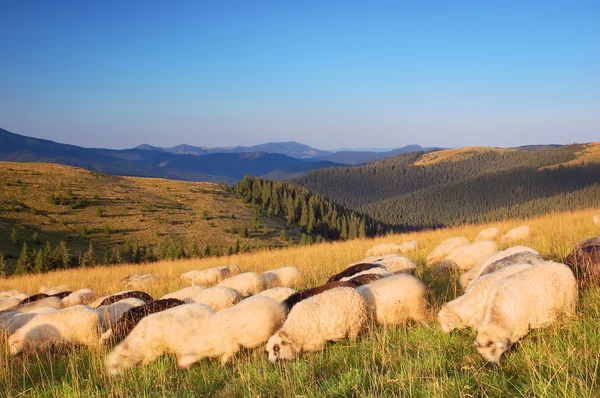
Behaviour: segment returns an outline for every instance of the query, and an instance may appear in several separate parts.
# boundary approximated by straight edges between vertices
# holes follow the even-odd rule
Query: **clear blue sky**
[[[212,2],[24,1],[0,0],[0,126],[13,132],[86,146],[122,148],[144,143],[167,146],[183,143],[213,146],[295,140],[322,148],[351,147],[390,147],[411,144],[450,146],[482,145],[503,146],[536,143],[588,142],[600,140],[600,1],[364,1],[216,1]]]

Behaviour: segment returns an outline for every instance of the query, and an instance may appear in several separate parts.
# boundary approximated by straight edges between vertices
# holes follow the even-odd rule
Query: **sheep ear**
[[[508,339],[505,340],[500,342],[495,343],[497,348],[506,349],[510,346],[510,340]]]

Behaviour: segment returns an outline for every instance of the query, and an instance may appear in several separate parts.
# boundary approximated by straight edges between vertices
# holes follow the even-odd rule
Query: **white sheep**
[[[203,322],[215,313],[209,306],[198,304],[185,304],[167,310],[152,314],[142,319],[122,342],[109,353],[105,361],[105,365],[109,373],[114,376],[134,365],[150,363],[163,354],[180,354],[182,350],[182,344],[188,340],[187,336],[195,330],[200,328]]]
[[[494,228],[488,228],[483,230],[479,232],[475,239],[476,242],[481,241],[492,240],[496,240],[500,235],[500,229],[498,228],[492,227]]]
[[[130,279],[124,284],[126,288],[135,289],[140,289],[146,287],[151,284],[159,282],[163,280],[163,276],[156,274],[151,274],[137,275],[137,274],[125,279]]]
[[[385,277],[387,277],[393,275],[393,273],[391,272],[386,268],[382,266],[380,267],[374,267],[354,274],[346,277],[341,278],[339,281],[343,282],[348,281],[356,277],[358,277],[362,275],[381,275]]]
[[[264,289],[264,284],[261,275],[255,272],[246,272],[223,280],[216,286],[221,287],[227,287],[236,290],[241,296],[246,297],[257,294]]]
[[[509,230],[506,234],[502,236],[500,240],[503,242],[511,242],[528,239],[531,236],[532,232],[529,226],[524,225],[519,227]]]
[[[229,266],[224,266],[211,268],[204,270],[192,270],[185,273],[180,276],[180,279],[193,285],[197,285],[208,286],[216,284],[220,282],[224,279],[238,275],[241,271],[239,265],[231,265]]]
[[[6,298],[0,299],[0,311],[6,310],[10,309],[19,305],[22,300],[18,298],[12,297],[8,297]]]
[[[223,310],[236,304],[240,301],[242,297],[236,290],[225,287],[213,287],[198,292],[188,297],[184,301],[187,303],[194,303],[207,305],[215,311]]]
[[[296,292],[295,290],[287,287],[278,287],[266,290],[265,290],[252,297],[268,297],[273,299],[279,302],[283,302],[289,297]]]
[[[430,322],[431,316],[426,299],[427,290],[424,284],[418,279],[410,275],[399,274],[375,281],[369,284],[357,287],[357,290],[364,299],[371,313],[378,324],[384,325],[388,324],[395,325],[404,323],[410,320],[414,320],[420,322]]]
[[[301,272],[295,267],[291,266],[286,266],[274,269],[265,272],[261,275],[265,288],[287,287],[291,287],[300,284],[302,276]]]
[[[468,327],[475,327],[482,319],[488,297],[493,287],[496,282],[531,267],[533,265],[524,263],[525,264],[514,264],[503,268],[493,273],[477,278],[469,287],[463,295],[447,303],[443,304],[442,308],[438,314],[438,320],[444,333],[449,333],[455,329],[460,329]]]
[[[600,227],[600,214],[596,215],[594,215],[593,218],[593,222],[596,226]]]
[[[13,297],[19,295],[23,295],[24,293],[18,290],[14,289],[12,290],[11,290],[0,292],[0,299],[8,298]]]
[[[199,329],[195,330],[186,342],[183,352],[178,359],[178,365],[182,368],[187,368],[192,364],[204,358],[220,357],[221,366],[225,365],[241,348],[253,349],[265,343],[274,332],[280,328],[286,319],[287,311],[286,306],[268,297],[250,297],[232,307],[216,313],[207,319]]]
[[[491,254],[467,272],[460,276],[459,281],[460,286],[464,289],[467,289],[471,282],[476,279],[491,265],[497,262],[505,259],[509,259],[503,262],[507,265],[511,263],[508,260],[514,260],[512,263],[526,262],[531,263],[536,256],[539,257],[539,262],[543,262],[543,259],[540,257],[538,252],[526,246],[514,246],[505,250]],[[519,253],[528,253],[533,255],[528,261],[522,256],[516,257],[512,259],[509,258]]]
[[[39,314],[44,313],[60,311],[53,307],[39,307],[27,313],[22,313],[15,311],[10,311],[11,315],[0,320],[0,330],[4,332],[8,335],[12,335],[18,329],[22,327]]]
[[[482,321],[477,326],[478,332],[475,344],[480,354],[489,361],[498,363],[501,355],[532,329],[546,327],[563,317],[569,317],[575,314],[578,298],[578,290],[577,283],[572,271],[562,263],[546,262],[531,267],[497,282],[489,296]]]
[[[269,360],[274,363],[281,359],[290,359],[304,352],[312,352],[322,350],[328,341],[338,341],[347,337],[352,341],[356,340],[360,332],[366,324],[368,319],[367,305],[361,295],[354,289],[347,287],[341,287],[328,290],[297,303],[290,312],[287,319],[281,329],[268,339],[266,349],[269,354]]]
[[[412,240],[401,243],[403,244],[397,244],[392,242],[388,243],[385,243],[374,246],[366,252],[366,257],[373,256],[380,256],[388,254],[402,253],[406,253],[414,251],[418,249],[418,245],[416,240]]]
[[[435,248],[429,254],[426,259],[426,263],[429,265],[440,262],[445,258],[452,252],[458,248],[462,246],[468,245],[470,243],[468,239],[461,236],[447,239],[443,241]]]
[[[64,292],[68,292],[72,291],[71,287],[67,285],[62,285],[60,286],[49,287],[47,286],[43,286],[39,289],[38,293],[41,293],[46,294],[50,296],[59,294]]]
[[[203,286],[191,286],[171,293],[164,294],[160,299],[167,299],[172,298],[182,300],[184,300],[207,289]]]
[[[89,288],[82,288],[72,293],[68,296],[62,299],[62,303],[63,307],[67,307],[77,305],[85,305],[94,300],[95,294],[93,290]]]
[[[457,269],[462,271],[466,271],[471,269],[490,255],[497,252],[498,248],[496,243],[492,241],[480,241],[471,244],[459,247],[450,253],[443,261],[441,265],[441,269]]]
[[[23,351],[28,351],[31,349],[44,349],[47,345],[62,344],[75,344],[84,345],[93,348],[99,347],[100,329],[98,317],[95,311],[86,306],[77,305],[58,311],[37,314],[37,315],[14,333],[9,339],[10,355],[15,355]]]
[[[414,274],[416,270],[416,265],[413,261],[406,257],[398,255],[386,255],[388,256],[379,257],[369,261],[363,260],[363,262],[381,265],[385,267],[389,271],[393,273],[407,273]],[[374,257],[368,258],[370,259]]]
[[[125,312],[126,312],[132,308],[143,305],[146,303],[140,299],[132,298],[128,298],[106,306],[101,306],[95,309],[96,312],[101,324],[103,333],[112,328]]]
[[[34,311],[38,308],[45,307],[53,307],[57,309],[63,308],[62,300],[57,297],[50,296],[33,302],[21,305],[17,308],[19,312],[25,313]]]

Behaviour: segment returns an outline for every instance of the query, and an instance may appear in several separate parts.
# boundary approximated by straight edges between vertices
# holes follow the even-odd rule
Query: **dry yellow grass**
[[[515,149],[501,148],[488,147],[472,146],[474,147],[469,147],[449,149],[424,154],[419,160],[414,163],[415,166],[435,164],[444,161],[454,161],[454,162],[468,159],[477,153],[481,153],[493,151],[502,154],[508,152],[512,152],[516,151]]]
[[[557,168],[562,165],[563,166],[578,166],[582,164],[595,163],[600,163],[600,142],[596,142],[585,145],[583,150],[576,153],[577,158],[571,161],[545,167],[543,168]]]

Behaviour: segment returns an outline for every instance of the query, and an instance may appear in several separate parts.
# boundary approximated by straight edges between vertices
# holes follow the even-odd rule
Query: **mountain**
[[[512,217],[526,217],[554,210],[570,210],[583,207],[597,207],[600,202],[600,142],[524,150],[505,148],[471,147],[444,150],[429,153],[413,152],[371,162],[361,166],[334,168],[312,171],[301,177],[290,181],[295,185],[305,187],[349,208],[361,211],[380,221],[405,229],[431,228],[468,222],[492,221]]]
[[[150,150],[159,150],[165,152],[176,154],[180,154],[201,155],[217,153],[235,153],[258,152],[262,152],[285,155],[291,157],[299,159],[315,159],[330,153],[329,151],[324,151],[296,142],[270,142],[262,144],[251,146],[217,147],[200,147],[188,145],[181,145],[165,148],[154,147],[147,144],[141,145],[133,149]]]
[[[330,161],[342,164],[352,165],[356,165],[365,163],[376,160],[394,156],[405,153],[420,151],[428,152],[438,150],[441,148],[424,148],[419,145],[411,145],[383,152],[375,151],[355,151],[349,150],[336,152],[322,156],[318,159],[325,161]]]
[[[212,153],[201,155],[172,153],[145,145],[140,149],[113,150],[107,149],[87,148],[19,135],[0,129],[0,161],[31,162],[40,162],[55,163],[79,167],[107,174],[165,178],[192,181],[226,182],[232,183],[241,179],[246,175],[264,175],[276,170],[285,170],[296,167],[297,171],[306,165],[307,170],[322,167],[336,166],[330,162],[311,163],[282,154],[262,152]]]

